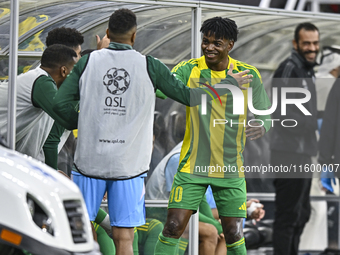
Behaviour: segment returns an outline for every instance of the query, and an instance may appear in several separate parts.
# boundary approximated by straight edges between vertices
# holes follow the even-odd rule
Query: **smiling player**
[[[262,137],[270,127],[270,123],[264,120],[270,116],[254,116],[264,122],[263,126],[255,125],[245,127],[247,114],[233,115],[233,99],[231,92],[221,97],[222,105],[218,103],[208,102],[207,110],[205,115],[200,115],[200,106],[195,108],[187,108],[186,131],[180,156],[178,171],[174,179],[170,195],[167,220],[163,231],[156,246],[155,254],[175,254],[179,238],[182,234],[192,214],[195,213],[206,191],[207,185],[211,185],[219,214],[221,219],[228,252],[228,255],[242,255],[246,253],[241,221],[246,217],[246,188],[244,176],[239,170],[243,164],[243,154],[246,138],[250,136],[252,140]],[[202,25],[201,30],[203,37],[201,46],[204,56],[181,63],[174,67],[173,72],[183,83],[190,87],[196,86],[202,82],[212,85],[218,83],[231,72],[236,73],[249,70],[248,75],[252,75],[253,80],[243,86],[253,89],[253,102],[256,109],[260,110],[267,109],[270,103],[263,86],[260,74],[255,67],[231,58],[229,54],[237,39],[238,30],[235,22],[227,18],[216,17],[206,20]],[[229,172],[197,172],[202,166],[207,169],[217,166],[236,169],[235,173]],[[213,119],[226,119],[232,121],[234,125],[213,125]],[[247,99],[248,91],[243,89],[243,94]]]

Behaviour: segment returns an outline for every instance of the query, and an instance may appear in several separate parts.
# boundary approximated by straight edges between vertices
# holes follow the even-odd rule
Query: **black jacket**
[[[281,63],[275,72],[272,82],[272,87],[278,87],[278,105],[276,110],[272,115],[272,119],[278,119],[281,121],[287,119],[292,119],[296,120],[297,124],[295,127],[284,127],[277,121],[275,121],[271,137],[270,146],[271,150],[293,152],[306,155],[315,156],[317,152],[317,143],[315,130],[317,130],[317,112],[315,83],[315,78],[313,68],[314,66],[309,63],[293,49],[291,56]],[[287,104],[286,115],[281,115],[281,89],[285,87],[292,87],[305,88],[309,90],[311,94],[311,99],[302,105],[312,114],[310,116],[306,116],[298,107],[292,104]],[[288,93],[286,97],[289,99],[305,98],[305,95],[301,93]],[[284,125],[292,126],[296,122],[285,121]]]
[[[327,101],[325,110],[323,116],[323,121],[320,134],[319,145],[319,162],[322,164],[328,164],[333,163],[340,164],[340,81],[338,78],[332,88],[329,94]]]

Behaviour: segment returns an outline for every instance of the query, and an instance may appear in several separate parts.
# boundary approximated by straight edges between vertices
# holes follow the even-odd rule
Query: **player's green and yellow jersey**
[[[180,162],[178,171],[211,177],[222,178],[244,177],[241,166],[243,166],[243,157],[242,153],[244,149],[246,140],[245,127],[247,124],[247,112],[248,90],[242,90],[244,97],[244,115],[233,115],[233,97],[231,91],[220,97],[221,101],[217,100],[208,101],[206,105],[206,113],[202,115],[202,105],[194,107],[187,107],[186,120],[186,130],[180,157]],[[266,109],[270,106],[270,102],[263,86],[261,77],[259,71],[254,67],[245,63],[236,60],[229,57],[228,69],[224,71],[214,71],[208,68],[205,61],[205,57],[203,56],[197,59],[192,59],[186,62],[182,62],[173,68],[172,72],[185,84],[190,87],[200,87],[208,91],[210,90],[203,83],[210,85],[214,85],[220,83],[222,78],[226,78],[230,64],[233,63],[234,67],[233,72],[237,73],[248,69],[253,76],[252,82],[244,85],[244,87],[252,87],[252,98],[255,109],[260,110]],[[269,114],[262,116],[255,116],[255,119],[263,120],[266,131],[268,131],[271,123],[265,120],[270,118]]]

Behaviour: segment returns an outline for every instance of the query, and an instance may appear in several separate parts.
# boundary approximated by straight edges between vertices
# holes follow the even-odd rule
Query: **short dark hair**
[[[319,32],[318,28],[313,24],[309,22],[304,22],[306,23],[301,23],[295,28],[294,37],[295,41],[298,42],[299,38],[299,32],[303,29],[307,31],[317,31]]]
[[[110,31],[111,32],[115,34],[124,34],[134,27],[137,26],[137,20],[136,16],[131,10],[127,9],[117,9],[111,16],[109,20],[109,24],[108,27]]]
[[[52,30],[49,32],[47,37],[46,38],[46,46],[48,47],[55,44],[60,44],[73,48],[78,46],[79,45],[83,44],[84,40],[84,38],[81,34],[80,32],[73,28],[59,27],[61,28],[56,28]]]
[[[78,57],[75,51],[71,48],[67,46],[59,44],[55,44],[51,46],[50,46],[45,49],[41,58],[41,66],[51,68],[53,69],[62,66],[66,65],[71,62],[75,60],[73,59]]]
[[[235,42],[237,41],[238,29],[236,24],[235,21],[228,18],[216,17],[215,17],[204,21],[200,30],[204,35],[209,36],[213,34],[214,34],[216,39],[224,38]]]

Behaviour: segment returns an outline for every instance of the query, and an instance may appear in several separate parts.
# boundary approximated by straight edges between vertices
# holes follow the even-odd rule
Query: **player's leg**
[[[137,228],[138,232],[138,240],[139,246],[141,250],[141,254],[148,255],[154,255],[155,246],[158,240],[158,235],[162,232],[163,228],[163,224],[159,221],[160,220],[148,218],[150,219],[146,219],[146,224],[143,225]]]
[[[94,221],[95,220],[103,197],[105,192],[106,186],[106,182],[103,180],[91,178],[85,176],[77,172],[73,171],[72,172],[72,179],[74,183],[78,186],[83,196],[87,209],[89,216],[91,222]],[[92,223],[91,224],[91,226],[94,233],[94,239],[97,240],[97,237],[93,227]]]
[[[206,196],[204,196],[199,206],[199,221],[202,222],[206,223],[211,224],[215,227],[219,235],[223,232],[221,224],[218,220],[215,219],[212,213],[212,211],[207,201]]]
[[[211,254],[211,251],[216,249],[218,242],[219,239],[219,235],[223,233],[222,225],[221,225],[219,221],[215,219],[212,213],[210,206],[207,201],[206,194],[199,205],[199,239],[200,243],[199,250],[200,254]],[[214,228],[210,229],[212,225]],[[225,243],[224,241],[224,245],[225,247]]]
[[[213,185],[211,185],[222,225],[227,248],[228,255],[247,255],[243,233],[243,220],[246,216],[246,186],[244,178],[234,178],[232,179],[222,179],[215,181]]]
[[[228,255],[247,255],[246,250],[244,238],[243,233],[243,218],[229,217],[220,216],[224,233],[227,250]]]
[[[218,233],[216,228],[211,224],[199,221],[199,255],[208,255],[213,254],[215,250],[217,245],[218,237]]]
[[[163,231],[160,235],[155,250],[155,255],[168,254],[175,254],[178,248],[179,239],[186,227],[192,213],[196,211],[205,193],[208,184],[201,184],[203,178],[193,178],[190,174],[179,172],[175,176],[169,198],[169,201],[167,219]]]
[[[96,232],[97,233],[98,243],[100,247],[100,250],[103,255],[115,255],[116,253],[115,247],[113,241],[102,227],[98,224],[94,222],[93,225]]]
[[[145,224],[144,180],[144,177],[136,177],[131,179],[125,180],[108,181],[108,204],[110,219],[110,223],[112,227],[112,233],[114,242],[116,247],[117,255],[121,255],[125,254],[132,255],[133,253],[134,227]]]
[[[133,255],[133,247],[134,233],[134,229],[132,226],[131,228],[125,227],[114,227],[113,225],[112,230],[114,243],[116,247],[117,255]]]
[[[112,228],[110,224],[110,222],[109,215],[104,210],[100,208],[97,214],[97,216],[94,222],[98,224],[105,230],[108,235],[112,235]]]
[[[100,208],[96,217],[95,222],[96,223],[100,225],[100,227],[104,229],[108,236],[112,236],[112,228],[110,224],[110,221],[109,216],[104,210]],[[137,232],[137,230],[135,227],[134,232],[133,251],[134,255],[138,255],[139,253],[138,244],[139,236]]]
[[[167,216],[167,220],[164,227],[163,232],[160,233],[155,249],[155,255],[166,255],[164,254],[174,255],[177,253],[179,240],[180,237],[184,231],[187,224],[193,212],[192,210],[169,208]]]
[[[220,235],[219,236],[218,241],[215,251],[215,255],[226,255],[227,253],[226,242],[224,236],[224,234]]]

